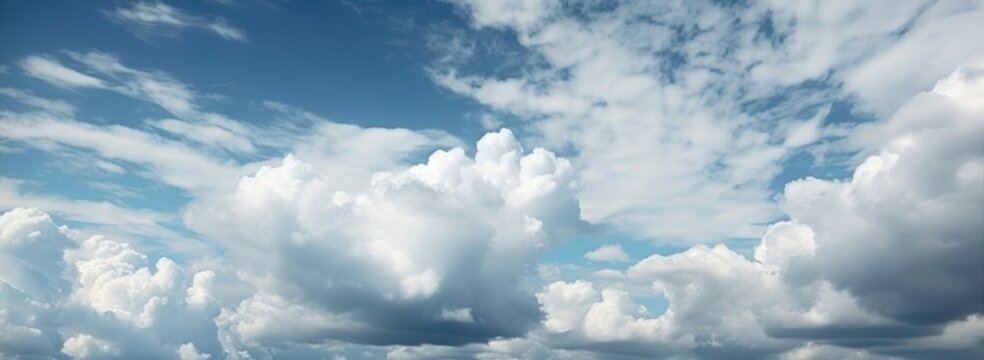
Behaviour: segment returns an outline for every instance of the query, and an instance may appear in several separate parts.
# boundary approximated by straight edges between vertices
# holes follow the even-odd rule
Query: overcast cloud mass
[[[123,2],[7,2],[0,4],[0,359],[984,359],[984,25],[983,1],[694,1],[500,0],[283,2],[230,0],[202,2],[165,1]]]

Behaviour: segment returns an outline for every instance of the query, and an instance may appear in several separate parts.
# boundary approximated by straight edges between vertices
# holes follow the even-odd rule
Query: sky
[[[0,359],[48,359],[974,359],[984,356],[984,40],[984,1],[608,1],[602,0],[292,1],[57,1],[0,2]]]

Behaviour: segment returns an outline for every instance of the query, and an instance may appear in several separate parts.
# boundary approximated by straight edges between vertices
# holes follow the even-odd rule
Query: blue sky
[[[984,326],[982,246],[984,143],[984,45],[974,38],[984,18],[980,1],[906,1],[897,3],[637,2],[579,0],[331,1],[161,1],[128,2],[4,2],[0,6],[0,240],[0,303],[12,311],[1,314],[0,356],[56,358],[713,358],[970,358],[980,354]],[[898,273],[912,273],[907,286],[898,285]]]
[[[234,16],[236,23],[251,30],[247,42],[228,41],[206,31],[188,30],[175,35],[151,35],[145,40],[123,31],[102,14],[115,4],[57,4],[67,7],[45,17],[24,17],[17,14],[36,12],[54,6],[43,2],[6,5],[3,58],[6,63],[13,63],[26,53],[55,52],[67,49],[121,49],[112,52],[143,68],[161,69],[202,89],[229,97],[237,106],[218,104],[238,116],[250,116],[250,112],[243,110],[251,101],[286,101],[327,117],[376,126],[427,128],[461,120],[461,113],[475,109],[452,96],[445,96],[421,71],[430,59],[419,28],[399,29],[397,20],[415,17],[419,13],[428,12],[428,21],[437,23],[455,21],[459,26],[463,23],[448,7],[431,4],[426,8],[410,8],[395,4],[385,5],[387,13],[370,14],[372,23],[346,5],[332,2],[282,5],[278,4],[244,4],[231,8],[208,2],[176,4],[192,13],[217,13],[227,17]],[[388,106],[367,106],[386,98]],[[109,105],[88,111],[108,111]],[[86,31],[63,31],[72,28]]]

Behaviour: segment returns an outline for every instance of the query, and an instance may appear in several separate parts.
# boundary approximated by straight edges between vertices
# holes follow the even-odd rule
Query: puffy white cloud
[[[252,265],[240,269],[241,275],[267,295],[247,299],[235,309],[224,310],[220,323],[226,334],[223,344],[255,354],[280,342],[315,342],[333,338],[372,344],[431,342],[453,344],[483,340],[495,336],[518,336],[540,317],[534,298],[519,288],[519,278],[531,270],[538,253],[558,234],[577,224],[577,208],[570,189],[571,166],[567,161],[539,148],[525,154],[509,129],[487,135],[479,141],[474,159],[467,156],[462,148],[434,152],[426,162],[401,171],[376,173],[366,193],[350,193],[337,190],[329,175],[289,154],[278,166],[264,167],[253,176],[243,178],[234,192],[204,198],[191,205],[186,214],[187,225],[228,249],[234,262]],[[326,320],[306,322],[309,327],[278,319],[301,317]],[[423,326],[433,330],[426,333],[411,330]],[[256,313],[281,314],[261,317]]]
[[[984,173],[976,170],[984,163],[984,108],[981,104],[984,82],[980,81],[981,65],[969,65],[938,84],[934,91],[918,95],[905,105],[888,122],[868,125],[858,129],[857,138],[879,145],[882,149],[859,164],[850,182],[807,179],[790,183],[786,186],[784,206],[794,220],[809,227],[815,235],[815,256],[794,263],[790,271],[798,277],[818,276],[828,278],[836,287],[851,292],[866,309],[911,324],[939,324],[984,311],[981,299],[984,271],[978,253],[984,250],[981,240],[984,228],[979,219],[984,210]],[[897,282],[899,274],[905,274],[904,285]]]
[[[69,253],[69,259],[79,259],[73,261],[78,275],[78,286],[74,294],[76,298],[98,312],[111,313],[119,318],[142,327],[152,326],[160,308],[173,299],[184,276],[181,269],[171,260],[167,258],[158,259],[152,271],[147,265],[147,256],[136,251],[131,245],[95,236],[85,241],[77,252]]]
[[[583,320],[584,315],[592,305],[600,299],[600,295],[594,288],[591,283],[580,280],[572,283],[558,282],[550,284],[537,294],[537,299],[541,304],[546,316],[544,324],[549,330],[564,332],[579,327]]]
[[[764,236],[754,250],[754,259],[761,263],[781,267],[788,261],[798,256],[812,256],[816,248],[816,244],[813,238],[813,231],[809,227],[793,222],[780,222],[769,226]]]
[[[364,128],[354,125],[333,122],[308,112],[278,103],[267,103],[268,107],[277,112],[282,121],[290,123],[310,123],[310,129],[301,131],[294,135],[287,135],[281,142],[289,144],[290,152],[318,169],[325,174],[331,174],[330,179],[333,186],[340,190],[349,191],[364,191],[370,184],[370,179],[375,172],[399,170],[407,166],[409,161],[416,161],[415,156],[431,152],[436,149],[461,146],[462,142],[453,136],[442,131],[428,130],[413,131],[408,129],[372,128]]]
[[[658,336],[666,325],[659,319],[648,318],[648,313],[645,307],[634,303],[627,292],[614,289],[604,289],[601,293],[602,300],[592,305],[584,316],[584,333],[590,338],[602,341],[611,341],[650,340]]]
[[[722,245],[711,247],[699,245],[677,254],[649,256],[623,272],[606,272],[607,285],[599,291],[588,282],[554,283],[544,288],[537,296],[546,314],[545,328],[554,331],[573,331],[598,352],[614,351],[605,345],[617,340],[643,346],[656,344],[708,358],[720,355],[799,359],[904,357],[909,358],[971,358],[981,352],[980,335],[972,335],[984,310],[984,263],[979,255],[984,249],[984,225],[979,221],[984,212],[984,172],[976,170],[984,161],[984,90],[980,65],[971,64],[938,83],[934,90],[914,97],[889,120],[859,128],[854,141],[862,139],[879,149],[858,165],[850,181],[807,179],[789,183],[781,203],[792,219],[769,226],[750,259]],[[664,313],[652,317],[630,297],[648,294],[630,283],[647,283],[670,303]],[[551,334],[546,341],[569,347]]]
[[[16,208],[0,216],[0,285],[0,355],[17,357],[22,356],[59,357],[61,353],[77,358],[137,357],[146,358],[169,357],[179,345],[191,341],[206,347],[213,354],[219,350],[213,319],[219,309],[207,300],[216,298],[209,285],[210,271],[200,271],[190,280],[182,268],[168,258],[160,258],[153,267],[148,267],[148,257],[129,244],[95,236],[79,244],[67,236],[67,229],[56,226],[47,214],[36,209]]]
[[[214,319],[218,329],[218,338],[227,357],[235,359],[247,359],[269,353],[266,348],[281,345],[302,344],[322,341],[329,331],[341,332],[358,330],[361,326],[357,323],[349,320],[344,316],[334,316],[319,309],[292,302],[277,295],[261,292],[243,301],[234,309],[225,309]]]
[[[201,354],[193,343],[187,343],[180,346],[177,351],[178,356],[180,360],[205,360],[210,359],[210,354]]]
[[[65,230],[56,226],[47,214],[35,209],[17,208],[0,215],[0,269],[0,281],[5,283],[39,301],[48,302],[65,296],[70,289],[70,284],[65,281],[62,274],[65,264],[62,258],[63,251],[77,245],[65,235]]]
[[[60,347],[56,330],[58,323],[52,311],[71,291],[71,283],[62,276],[66,264],[62,259],[62,252],[77,245],[65,235],[65,230],[56,226],[48,215],[35,209],[17,208],[0,215],[0,356],[13,357],[20,355],[55,356]]]
[[[87,334],[79,334],[69,338],[65,342],[62,352],[70,356],[75,359],[107,358],[120,355],[120,350],[112,343],[106,340],[100,339]]]
[[[214,272],[209,270],[205,270],[197,273],[193,276],[192,285],[187,290],[186,302],[196,307],[203,307],[208,305],[213,299],[212,295],[214,284],[214,280],[216,276]]]
[[[585,254],[583,258],[597,262],[626,262],[630,261],[630,257],[622,248],[620,244],[607,244],[609,245],[604,245]]]

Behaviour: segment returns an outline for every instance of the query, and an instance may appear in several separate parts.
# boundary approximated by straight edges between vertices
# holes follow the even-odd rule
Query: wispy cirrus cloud
[[[232,25],[229,21],[221,17],[210,17],[193,14],[185,10],[157,1],[140,1],[132,4],[105,11],[106,16],[113,21],[125,27],[136,36],[143,39],[147,39],[158,36],[174,36],[187,29],[197,29],[210,32],[226,40],[244,42],[249,41],[245,31]]]
[[[72,63],[67,65],[57,58],[49,55],[29,55],[18,63],[26,74],[59,87],[75,89],[93,88],[113,91],[140,100],[155,104],[177,118],[147,120],[148,124],[173,135],[188,139],[213,149],[249,154],[257,151],[248,126],[216,113],[202,110],[200,100],[205,97],[197,92],[192,86],[185,84],[162,72],[132,68],[122,63],[115,55],[96,51],[80,52],[67,51],[68,58]],[[46,105],[41,103],[44,99],[29,96],[25,91],[11,89],[3,93],[22,102],[30,102],[32,106],[47,106],[46,110],[63,112],[68,108],[55,101],[47,101]]]
[[[438,84],[482,103],[494,111],[521,119],[534,132],[530,137],[556,148],[571,148],[578,167],[583,216],[589,221],[607,224],[659,241],[704,242],[753,237],[764,230],[764,225],[780,217],[772,201],[772,180],[783,171],[782,163],[801,152],[823,153],[812,145],[836,143],[851,124],[824,124],[830,104],[840,101],[857,102],[857,107],[884,116],[912,95],[926,89],[975,54],[984,52],[982,42],[970,40],[972,27],[984,16],[981,6],[958,2],[842,3],[790,4],[763,2],[728,5],[697,1],[684,3],[628,2],[603,6],[590,2],[543,1],[452,1],[468,14],[475,29],[505,29],[515,34],[515,49],[500,58],[528,57],[532,65],[514,73],[470,71],[472,63],[489,61],[458,50],[455,41],[441,41],[432,74]],[[928,55],[933,61],[913,61]]]
[[[23,104],[48,112],[61,115],[70,116],[74,114],[76,110],[75,106],[65,101],[56,99],[50,99],[38,96],[28,91],[5,87],[0,89],[0,94],[15,100]]]
[[[65,88],[103,88],[107,86],[101,79],[88,75],[67,67],[56,60],[46,56],[35,56],[28,56],[19,62],[20,67],[29,75],[45,81],[53,85]]]

